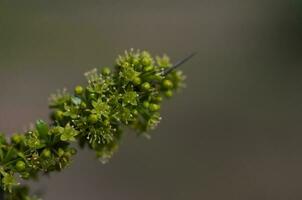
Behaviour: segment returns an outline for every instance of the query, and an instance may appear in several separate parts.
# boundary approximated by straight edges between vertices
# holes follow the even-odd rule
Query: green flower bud
[[[145,66],[144,68],[144,72],[148,72],[153,70],[154,68],[154,66],[150,65],[149,66]]]
[[[158,103],[161,102],[163,101],[161,100],[163,100],[161,96],[157,96],[152,99],[152,100]]]
[[[106,67],[105,66],[102,70],[102,75],[106,76],[110,75],[111,71],[110,68]]]
[[[142,59],[142,64],[146,66],[146,65],[150,65],[152,62],[153,61],[149,58],[145,57]]]
[[[20,172],[25,170],[26,166],[25,162],[21,161],[19,161],[16,163],[16,167],[17,171],[19,171]]]
[[[60,110],[56,110],[54,113],[54,115],[55,119],[60,120],[64,119],[63,118],[64,113]]]
[[[150,103],[148,101],[144,101],[143,104],[144,107],[147,108],[149,107]]]
[[[151,103],[149,107],[150,111],[154,111],[152,112],[157,111],[160,109],[160,105],[152,103],[152,105]]]
[[[150,83],[146,82],[141,85],[141,86],[143,90],[148,91],[151,87]]]
[[[58,156],[61,157],[63,156],[65,152],[64,151],[62,148],[59,148],[57,152]]]
[[[172,97],[173,95],[173,91],[171,90],[169,90],[165,92],[165,96],[168,97]]]
[[[19,144],[22,140],[22,136],[20,134],[16,134],[12,136],[11,141],[16,144]]]
[[[90,123],[94,124],[95,123],[98,121],[98,115],[94,114],[91,114],[88,119]]]
[[[51,156],[51,151],[48,149],[44,149],[41,154],[41,157],[48,158],[52,157]]]
[[[82,95],[84,91],[84,88],[81,86],[76,86],[74,92],[75,90],[75,94],[78,95]]]
[[[168,89],[172,89],[173,88],[173,84],[172,81],[171,81],[167,79],[165,79],[162,84],[163,88]]]
[[[134,85],[140,85],[141,83],[141,78],[137,77],[135,77],[132,81]]]

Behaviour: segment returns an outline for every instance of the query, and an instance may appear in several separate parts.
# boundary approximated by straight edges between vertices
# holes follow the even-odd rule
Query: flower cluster
[[[139,134],[147,134],[148,130],[155,128],[161,119],[159,111],[164,97],[171,97],[174,91],[182,87],[184,78],[182,72],[178,70],[172,70],[165,74],[172,66],[167,56],[153,58],[148,52],[132,50],[118,57],[113,70],[105,66],[99,73],[96,68],[85,74],[88,82],[87,86],[76,86],[72,94],[65,91],[65,90],[51,96],[50,107],[52,111],[52,124],[48,125],[42,120],[37,121],[35,127],[24,134],[14,134],[9,142],[4,135],[0,135],[0,167],[1,187],[6,193],[6,199],[23,200],[34,199],[28,196],[28,189],[18,186],[17,173],[22,179],[37,178],[40,173],[48,173],[52,171],[59,171],[70,164],[72,156],[76,153],[76,149],[69,145],[73,142],[78,142],[81,147],[87,146],[95,151],[101,161],[107,161],[116,150],[122,135],[122,130],[126,127],[130,127]]]

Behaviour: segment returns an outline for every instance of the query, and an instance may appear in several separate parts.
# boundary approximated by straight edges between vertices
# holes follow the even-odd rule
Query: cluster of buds
[[[11,140],[7,141],[4,135],[0,135],[0,169],[1,187],[6,193],[6,199],[22,200],[31,199],[26,188],[18,186],[16,174],[23,179],[36,178],[40,172],[47,173],[54,171],[59,171],[69,165],[72,157],[77,152],[70,144],[77,141],[81,147],[86,145],[95,151],[100,160],[107,161],[116,150],[125,127],[129,127],[139,134],[147,135],[149,130],[155,128],[161,119],[159,111],[163,99],[172,97],[174,92],[183,86],[184,77],[181,71],[177,70],[171,64],[167,56],[153,58],[148,52],[132,50],[117,58],[114,70],[104,66],[99,72],[96,68],[85,74],[88,82],[87,86],[76,86],[72,94],[65,91],[52,95],[50,103],[52,123],[48,126],[42,119],[37,121],[35,127],[24,134],[16,134],[12,136]]]

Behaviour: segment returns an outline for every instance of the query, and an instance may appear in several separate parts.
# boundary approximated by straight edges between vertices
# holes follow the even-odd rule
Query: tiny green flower
[[[136,104],[137,106],[138,94],[136,92],[132,91],[128,92],[127,91],[124,95],[124,101],[126,104],[130,104],[135,106]]]
[[[77,131],[68,124],[65,127],[63,132],[60,138],[63,141],[75,141],[75,136],[79,135],[78,134],[78,131]]]
[[[2,179],[2,183],[5,191],[12,192],[12,188],[17,185],[18,185],[18,184],[15,178],[12,174],[5,173],[3,178]]]
[[[98,115],[94,114],[92,114],[88,117],[90,118],[88,119],[90,123],[94,124],[95,123],[98,121]]]

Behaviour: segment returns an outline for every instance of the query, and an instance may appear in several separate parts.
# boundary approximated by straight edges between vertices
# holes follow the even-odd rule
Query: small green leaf
[[[47,123],[46,123],[42,120],[37,120],[36,123],[36,128],[38,132],[41,137],[41,138],[45,138],[48,134],[49,130],[49,127]]]
[[[71,97],[71,100],[74,105],[80,105],[82,101],[80,98],[76,97],[72,96],[74,97]]]
[[[7,152],[4,157],[3,162],[5,163],[11,160],[15,157],[17,156],[17,152],[13,147],[9,147],[8,151]]]

